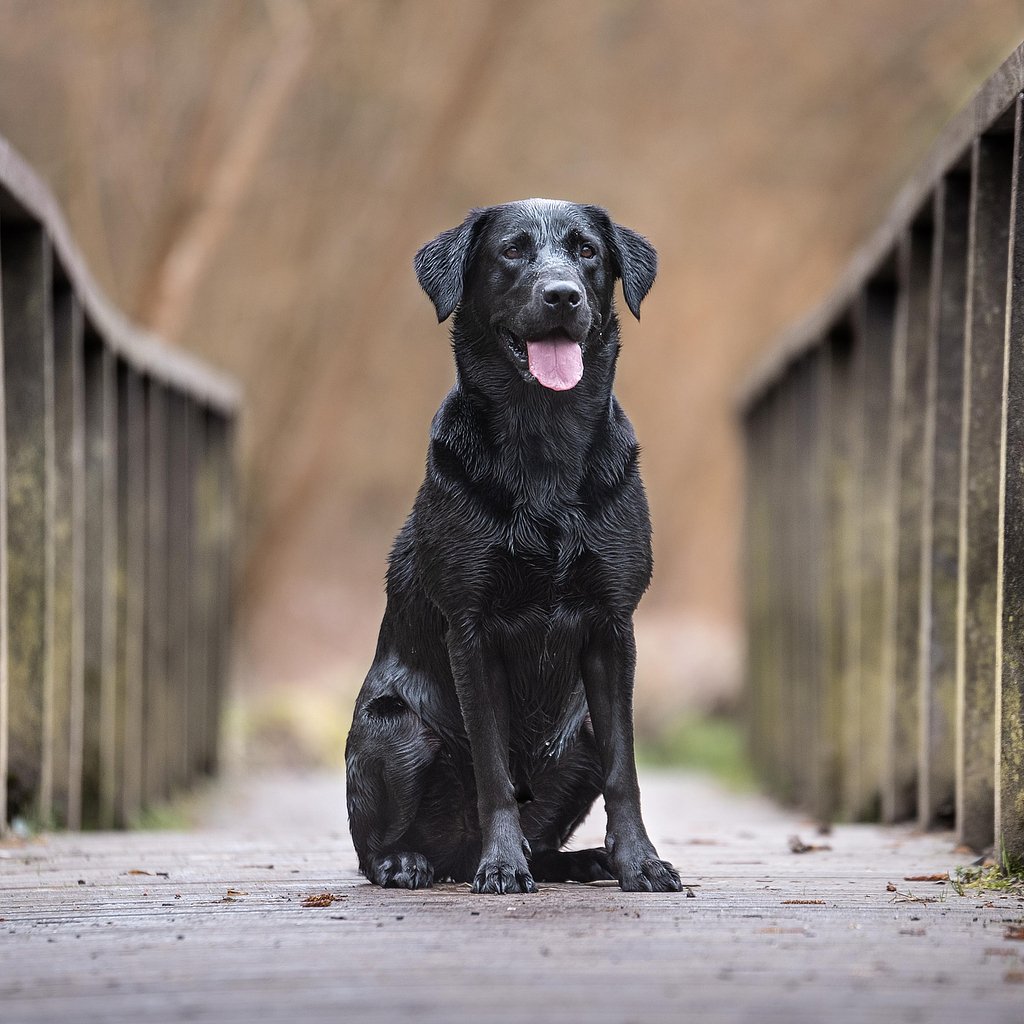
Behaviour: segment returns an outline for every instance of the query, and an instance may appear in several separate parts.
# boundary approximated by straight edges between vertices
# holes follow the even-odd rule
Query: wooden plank
[[[846,411],[843,424],[835,423],[841,435],[837,440],[838,449],[846,455],[845,491],[848,512],[843,521],[842,554],[842,606],[845,612],[842,631],[844,656],[843,683],[841,696],[842,724],[839,737],[841,762],[843,766],[840,797],[840,814],[846,820],[855,820],[865,813],[867,774],[863,745],[862,680],[863,670],[861,655],[863,644],[862,565],[861,560],[864,511],[866,357],[864,339],[865,296],[861,296],[853,305],[847,318],[850,338],[849,354],[846,358]]]
[[[54,399],[53,642],[55,731],[54,760],[54,817],[56,824],[77,829],[81,824],[82,748],[84,704],[83,677],[83,615],[82,568],[84,553],[84,391],[82,342],[83,320],[81,308],[65,281],[55,287],[53,324]]]
[[[744,669],[745,683],[741,696],[748,749],[752,764],[760,774],[764,774],[769,760],[766,725],[769,708],[766,699],[771,664],[769,613],[771,603],[769,565],[771,538],[767,490],[769,465],[766,455],[768,428],[766,421],[767,401],[763,398],[746,411],[743,425],[745,486],[743,572],[747,645]]]
[[[1004,341],[1003,391],[1001,407],[1001,422],[997,622],[999,630],[996,645],[995,817],[994,830],[997,850],[1008,868],[1024,868],[1024,354],[1020,345],[1024,334],[1024,115],[1024,101],[1018,96],[1015,112],[1009,251],[1008,313]]]
[[[808,354],[807,444],[805,450],[806,543],[808,554],[804,590],[807,621],[805,642],[808,679],[807,705],[809,746],[806,807],[822,827],[829,825],[835,816],[837,784],[830,714],[832,706],[832,654],[831,649],[832,603],[831,486],[831,359],[824,343]]]
[[[810,731],[813,715],[811,703],[810,622],[811,610],[808,606],[808,569],[810,558],[808,527],[807,491],[810,389],[807,356],[793,363],[783,386],[787,392],[788,416],[788,453],[786,473],[786,519],[789,555],[785,566],[788,610],[789,655],[787,683],[789,697],[785,723],[787,733],[786,746],[790,792],[788,802],[803,808],[809,805],[810,763],[813,758],[813,736]]]
[[[7,539],[7,484],[5,388],[3,378],[3,359],[0,357],[0,836],[6,835],[9,818],[8,777],[10,758],[11,710],[9,670],[9,626]],[[4,344],[3,291],[2,284],[5,273],[2,233],[0,236],[0,344]]]
[[[8,813],[44,825],[50,824],[53,803],[54,681],[52,656],[52,497],[48,472],[52,440],[53,369],[52,359],[51,254],[42,229],[32,224],[0,222],[0,250],[3,254],[3,351],[6,429],[8,626],[9,630],[9,742],[7,784]]]
[[[827,419],[822,431],[827,448],[823,476],[825,487],[824,583],[822,652],[824,663],[825,685],[821,710],[823,745],[821,765],[822,791],[827,797],[818,811],[819,821],[828,822],[843,812],[843,777],[847,767],[844,757],[844,709],[847,690],[856,690],[860,664],[853,654],[859,647],[859,606],[853,588],[857,572],[856,554],[859,530],[854,488],[855,458],[852,420],[853,341],[849,317],[844,317],[831,331],[825,343],[827,391]]]
[[[793,857],[784,837],[807,832],[805,818],[748,795],[738,796],[707,780],[671,773],[641,774],[647,824],[661,854],[675,860],[696,895],[621,893],[616,887],[543,884],[538,894],[483,898],[451,883],[416,893],[370,887],[355,871],[354,852],[339,820],[325,828],[324,809],[344,807],[342,779],[334,775],[245,779],[219,793],[194,830],[53,836],[47,843],[3,850],[4,896],[0,983],[4,1020],[21,1024],[123,1024],[175,1020],[223,1024],[290,1021],[442,1024],[568,1021],[730,1024],[736,1022],[868,1021],[1020,1024],[1022,945],[1003,936],[1020,908],[999,894],[956,896],[948,884],[904,881],[905,876],[943,872],[970,859],[951,853],[951,834],[915,834],[911,828],[839,824],[824,842],[832,849]],[[601,810],[581,829],[581,846],[603,836]],[[305,897],[327,890],[340,897],[328,908],[304,908]]]
[[[922,629],[918,811],[921,828],[953,824],[955,809],[957,715],[956,710],[956,673],[961,437],[962,432],[968,221],[970,198],[970,176],[958,172],[941,181],[935,197],[935,230],[928,348],[926,417],[924,447],[924,526],[922,544]]]
[[[205,775],[210,758],[210,720],[213,708],[210,684],[208,649],[208,637],[212,612],[212,544],[213,482],[205,408],[191,401],[188,408],[190,446],[189,451],[190,500],[191,506],[189,547],[190,551],[189,676],[190,739],[189,752],[189,771],[191,779]]]
[[[974,145],[969,235],[963,426],[961,458],[957,684],[959,730],[957,746],[957,830],[960,841],[980,850],[990,845],[994,835],[995,690],[997,609],[997,552],[999,541],[1000,426],[1002,402],[1009,218],[1013,141],[1011,135],[986,135]]]
[[[796,743],[799,687],[800,682],[798,649],[799,625],[797,610],[800,582],[798,569],[799,553],[798,547],[799,539],[795,525],[795,482],[797,462],[797,389],[795,385],[795,369],[791,366],[779,387],[780,400],[776,463],[778,476],[776,492],[780,531],[780,557],[777,567],[780,592],[779,611],[780,639],[780,670],[776,709],[778,750],[780,771],[777,795],[785,804],[795,804],[800,798],[799,782],[800,750]]]
[[[901,821],[916,815],[918,775],[921,620],[921,561],[922,557],[924,437],[927,381],[928,324],[933,234],[930,208],[927,218],[920,216],[902,239],[900,250],[901,312],[897,343],[894,347],[893,396],[893,456],[895,513],[893,593],[889,596],[894,617],[894,655],[892,671],[887,674],[885,754],[882,795],[882,819],[887,822]]]
[[[231,684],[234,622],[233,617],[235,585],[235,546],[237,511],[237,485],[235,475],[235,443],[236,421],[211,409],[208,423],[211,450],[217,470],[216,475],[216,611],[212,642],[215,711],[209,771],[216,771],[220,760],[221,725],[229,688]]]
[[[117,406],[115,357],[96,335],[87,329],[85,345],[85,433],[86,439],[85,484],[86,503],[84,584],[85,600],[84,667],[85,707],[83,757],[83,824],[107,826],[114,824],[120,761],[120,738],[118,726],[116,637],[117,555],[117,454],[116,450]]]
[[[187,400],[177,392],[168,395],[168,514],[167,529],[168,557],[167,583],[168,641],[168,677],[170,685],[169,730],[171,745],[168,752],[172,785],[177,789],[187,784],[190,773],[189,747],[190,741],[189,633],[191,513],[189,460],[190,432]]]
[[[142,378],[126,364],[118,366],[118,509],[119,513],[118,562],[118,631],[117,640],[119,717],[123,754],[120,789],[115,814],[118,823],[126,826],[139,821],[143,804],[144,719],[146,699],[144,669],[144,623],[146,528],[146,412]]]
[[[147,486],[144,619],[145,625],[144,663],[145,688],[144,723],[143,805],[149,808],[166,799],[171,793],[169,760],[171,747],[169,712],[171,704],[168,675],[167,590],[168,556],[167,532],[168,430],[166,390],[151,377],[145,380],[146,428],[146,482]]]
[[[780,498],[783,483],[782,460],[785,450],[785,440],[782,393],[780,388],[775,388],[765,396],[763,428],[765,433],[764,450],[772,471],[766,482],[765,501],[767,528],[771,538],[766,555],[765,565],[767,598],[766,621],[767,643],[761,728],[766,760],[764,777],[770,792],[777,796],[781,793],[784,740],[782,723],[784,719],[783,692],[785,643],[784,638],[782,568],[784,562],[785,514]]]
[[[847,813],[855,820],[877,819],[880,811],[882,766],[884,762],[885,696],[890,684],[887,676],[892,670],[893,641],[891,608],[888,604],[893,567],[893,521],[894,507],[891,433],[893,346],[896,310],[896,292],[890,277],[875,279],[856,305],[854,327],[862,361],[863,384],[860,392],[862,443],[860,571],[860,615],[859,744],[860,771],[857,790],[851,794]]]

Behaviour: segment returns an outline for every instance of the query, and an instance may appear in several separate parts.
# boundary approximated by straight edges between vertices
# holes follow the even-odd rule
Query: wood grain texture
[[[0,848],[0,998],[5,1024],[26,1024],[65,1019],[84,1022],[218,1021],[508,1022],[553,1020],[703,1022],[817,1020],[827,1005],[830,1021],[1020,1022],[1024,947],[1004,937],[1005,921],[1024,918],[1020,901],[956,896],[946,884],[904,881],[905,876],[946,871],[958,863],[948,832],[922,836],[900,827],[839,826],[827,838],[808,834],[807,822],[753,797],[737,797],[692,776],[648,775],[642,779],[647,821],[662,853],[674,859],[696,894],[625,894],[612,886],[548,885],[535,896],[480,897],[452,884],[417,893],[376,890],[357,875],[345,828],[341,782],[327,777],[236,780],[215,792],[202,811],[203,826],[189,833],[151,832],[51,836],[41,842]],[[787,837],[794,833],[832,848],[798,856],[788,852]],[[339,898],[327,908],[304,908],[304,898],[327,890]],[[581,843],[601,836],[600,813],[584,824]]]

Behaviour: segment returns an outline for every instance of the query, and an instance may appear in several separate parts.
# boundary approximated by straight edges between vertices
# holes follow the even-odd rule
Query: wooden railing
[[[232,452],[237,390],[232,382],[131,326],[108,304],[93,283],[50,192],[4,141],[0,139],[0,319],[3,360],[0,453],[0,830],[20,820],[28,827],[118,826],[130,823],[217,764],[219,715],[228,665],[231,598]]]
[[[1016,51],[949,128],[821,308],[783,339],[746,391],[747,498],[748,712],[752,753],[773,793],[803,806],[821,818],[917,820],[923,828],[953,823],[961,841],[981,850],[994,844],[1011,859],[1024,859],[1024,175],[1024,47]]]

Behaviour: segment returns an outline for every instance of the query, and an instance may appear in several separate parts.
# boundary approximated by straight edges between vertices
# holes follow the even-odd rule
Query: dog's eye
[[[580,246],[579,252],[581,257],[588,260],[593,258],[597,255],[596,250],[592,245],[585,243]]]
[[[521,254],[520,249],[516,246],[512,245],[505,248],[502,254],[506,259],[513,260],[518,259]]]

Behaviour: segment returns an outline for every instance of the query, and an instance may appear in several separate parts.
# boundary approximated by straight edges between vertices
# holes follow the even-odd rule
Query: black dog
[[[620,277],[626,302],[635,317],[656,276],[657,254],[644,237],[612,223],[602,208],[531,199],[476,211],[416,253],[415,271],[442,322],[456,310],[452,336],[458,379],[433,420],[425,481],[390,556],[386,608],[373,665],[360,692],[346,750],[349,821],[362,873],[379,885],[420,889],[437,879],[472,880],[474,892],[533,892],[538,881],[618,879],[624,890],[679,891],[677,871],[659,858],[642,822],[633,746],[632,698],[635,657],[632,614],[651,577],[650,523],[634,431],[611,391],[620,338],[612,291]],[[599,793],[605,796],[608,823],[605,848],[561,852]]]

